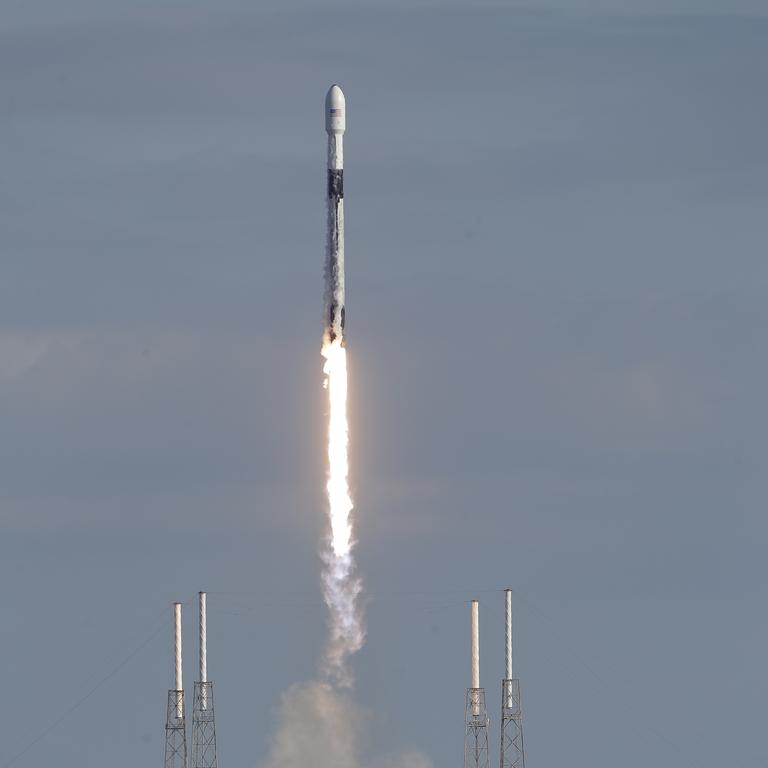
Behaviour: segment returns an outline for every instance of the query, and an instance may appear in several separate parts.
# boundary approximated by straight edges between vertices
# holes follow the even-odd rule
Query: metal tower
[[[513,677],[512,652],[512,590],[508,588],[505,592],[506,619],[505,646],[505,677],[502,681],[500,768],[524,768],[524,754],[520,680]]]
[[[213,692],[213,683],[207,679],[207,614],[206,593],[199,592],[199,670],[200,680],[194,684],[194,697],[192,731],[192,768],[217,768],[216,739]]]
[[[471,686],[466,693],[464,768],[489,768],[489,760],[488,737],[489,723],[485,701],[485,691],[480,687],[479,668],[479,625],[478,602],[474,599],[471,603]]]
[[[175,664],[175,688],[168,691],[165,750],[165,768],[187,768],[187,755],[183,684],[182,677],[181,602],[174,604],[174,642]]]

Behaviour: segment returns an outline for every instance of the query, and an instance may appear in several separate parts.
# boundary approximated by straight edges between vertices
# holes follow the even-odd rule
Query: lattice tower
[[[174,689],[168,691],[166,724],[165,755],[165,768],[187,768],[187,755],[186,728],[182,674],[181,607],[181,603],[174,603],[174,662],[175,684]]]
[[[512,590],[507,589],[505,595],[505,677],[502,681],[502,699],[500,729],[500,768],[525,768],[521,698],[519,679],[513,677],[512,638]]]
[[[471,685],[466,691],[464,768],[488,768],[489,764],[488,736],[489,724],[485,700],[485,691],[480,686],[479,663],[479,605],[475,599],[471,604]]]
[[[194,696],[192,730],[192,768],[217,768],[216,733],[213,692],[213,683],[208,680],[207,659],[207,597],[205,592],[199,592],[199,674],[200,680],[194,684]]]

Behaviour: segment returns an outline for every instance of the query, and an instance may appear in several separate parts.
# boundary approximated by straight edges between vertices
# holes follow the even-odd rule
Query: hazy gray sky
[[[448,3],[50,0],[5,0],[0,15],[0,574],[6,599],[0,629],[0,767],[162,627],[114,677],[14,765],[124,768],[162,764],[165,696],[172,679],[169,602],[210,590],[209,669],[216,685],[221,765],[255,768],[265,759],[281,691],[313,676],[325,633],[317,551],[323,527],[323,403],[320,368],[324,203],[324,93],[337,80],[347,92],[347,260],[353,470],[361,569],[369,596],[367,644],[357,660],[357,700],[370,714],[370,760],[409,749],[428,754],[436,768],[461,768],[464,692],[469,680],[467,599],[481,597],[482,676],[492,715],[492,761],[497,751],[503,586],[516,588],[516,658],[523,688],[528,768],[603,768],[755,766],[768,760],[764,737],[768,616],[766,556],[768,235],[768,24],[764,3],[723,0]],[[192,606],[187,607],[187,689],[192,687],[195,647]]]

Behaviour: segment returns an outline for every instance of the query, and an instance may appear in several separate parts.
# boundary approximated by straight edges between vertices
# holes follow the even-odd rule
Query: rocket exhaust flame
[[[333,85],[326,96],[326,128],[328,135],[328,226],[325,279],[326,325],[321,353],[325,361],[323,369],[329,405],[328,440],[328,475],[327,486],[330,532],[323,558],[324,566],[322,578],[325,601],[329,610],[329,639],[324,661],[324,673],[329,680],[342,687],[351,686],[352,678],[347,662],[348,657],[362,647],[365,637],[361,614],[357,601],[362,588],[361,580],[355,574],[351,513],[353,506],[348,483],[349,467],[348,459],[347,378],[346,350],[343,337],[345,308],[344,257],[343,140],[345,125],[345,101],[341,88]]]
[[[328,392],[329,402],[328,454],[329,468],[327,487],[330,515],[332,552],[335,558],[344,558],[350,554],[351,546],[351,524],[349,516],[353,506],[348,487],[348,428],[346,410],[347,388],[346,350],[337,340],[323,345],[322,354],[325,359],[323,371],[326,376],[325,385]]]

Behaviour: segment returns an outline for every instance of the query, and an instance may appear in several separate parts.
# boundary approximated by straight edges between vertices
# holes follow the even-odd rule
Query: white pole
[[[479,676],[479,606],[478,601],[474,600],[471,603],[471,688],[476,689],[480,687]]]
[[[174,689],[177,693],[177,710],[176,715],[178,719],[183,719],[183,692],[182,669],[182,644],[181,621],[181,612],[182,604],[177,601],[174,605],[174,640],[175,662],[175,687]]]
[[[473,704],[473,715],[477,716],[480,714],[479,697],[478,689],[480,688],[479,663],[479,605],[477,600],[471,601],[471,687],[475,693],[472,698]]]
[[[205,684],[207,682],[207,596],[205,592],[199,592],[199,653],[200,695],[200,706],[202,710],[207,710],[207,688]]]
[[[512,589],[505,589],[505,677],[503,685],[504,697],[504,706],[510,708],[514,706],[513,695],[513,685],[512,681],[513,673],[513,653],[512,630]]]
[[[512,679],[513,675],[513,655],[512,632],[512,590],[508,588],[505,592],[506,611],[505,612],[506,620],[505,625],[506,629],[505,636],[505,679]]]
[[[199,662],[200,682],[203,683],[207,682],[207,608],[206,601],[207,597],[205,592],[199,592],[199,643],[200,655]]]

